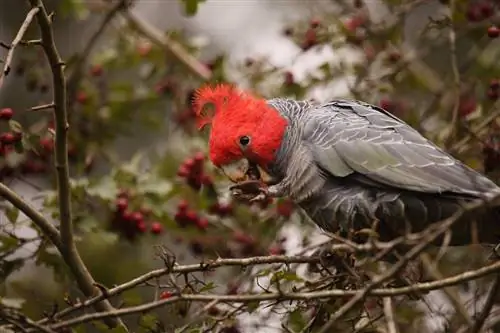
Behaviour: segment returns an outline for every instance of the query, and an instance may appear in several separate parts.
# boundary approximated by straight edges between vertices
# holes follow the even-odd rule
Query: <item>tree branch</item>
[[[212,77],[212,72],[202,63],[192,55],[180,44],[168,38],[158,31],[152,26],[129,11],[125,11],[124,15],[133,27],[141,34],[145,36],[155,44],[163,48],[168,51],[178,59],[194,74],[200,78],[209,81]]]
[[[496,195],[496,196],[487,201],[478,200],[467,205],[448,218],[439,223],[428,228],[429,233],[425,240],[421,243],[415,246],[409,251],[390,269],[384,274],[373,279],[364,289],[357,292],[357,294],[335,312],[328,321],[317,333],[325,333],[329,332],[334,323],[352,309],[355,305],[366,297],[372,289],[376,288],[383,283],[392,277],[405,267],[407,263],[416,257],[441,235],[447,231],[453,225],[467,216],[471,216],[475,212],[482,209],[492,203],[498,206],[498,202],[500,199],[500,195]]]
[[[34,17],[40,10],[38,7],[35,7],[30,10],[12,42],[8,47],[8,51],[2,72],[0,72],[0,88],[3,83],[4,77],[8,75],[10,71],[11,67],[11,63],[13,59],[14,52],[16,48],[21,41],[23,37],[30,25]]]
[[[59,232],[56,227],[33,207],[25,201],[14,192],[1,182],[0,185],[0,196],[4,198],[11,203],[11,204],[22,212],[35,223],[35,225],[39,227],[45,236],[47,236],[50,240],[58,249],[62,247],[62,245]]]
[[[500,274],[497,274],[491,286],[487,296],[486,301],[482,310],[478,317],[477,317],[475,322],[470,331],[470,333],[479,333],[490,313],[492,308],[495,303],[495,299],[500,289]]]
[[[71,270],[80,288],[88,298],[96,294],[95,282],[78,253],[73,236],[73,224],[71,210],[71,196],[69,178],[69,171],[67,149],[67,132],[69,126],[67,122],[67,112],[66,81],[63,70],[64,64],[60,56],[56,47],[51,25],[51,21],[42,1],[43,0],[28,0],[32,8],[38,8],[37,15],[37,19],[41,35],[41,45],[44,51],[51,69],[53,82],[55,130],[55,166],[57,177],[57,187],[60,222],[61,247],[59,249],[66,263]],[[97,311],[111,311],[114,309],[108,300],[103,300],[95,305]],[[115,327],[119,325],[125,328],[123,323],[120,319],[116,320],[107,320],[106,324],[111,327]]]

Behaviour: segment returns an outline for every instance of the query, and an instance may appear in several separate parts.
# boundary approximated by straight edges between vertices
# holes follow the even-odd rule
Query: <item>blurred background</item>
[[[381,106],[413,126],[461,160],[498,181],[500,169],[498,105],[500,90],[498,62],[500,3],[493,0],[369,0],[134,0],[45,0],[45,6],[52,12],[56,44],[66,64],[70,127],[69,142],[72,182],[72,199],[80,253],[97,282],[110,287],[165,265],[161,258],[167,250],[181,264],[196,263],[209,258],[308,253],[326,237],[306,220],[287,199],[252,205],[232,200],[227,194],[228,181],[205,159],[207,132],[197,132],[190,101],[194,90],[205,82],[231,82],[268,98],[279,96],[326,101],[336,98],[355,98]],[[3,182],[58,223],[58,213],[54,193],[52,117],[50,111],[30,108],[52,102],[51,74],[41,48],[21,44],[16,50],[10,71],[0,87],[0,110],[12,109],[16,126],[22,126],[23,142],[15,147],[2,140],[0,176]],[[0,302],[37,319],[82,297],[60,257],[27,218],[5,202],[0,202],[4,213],[0,217]],[[139,332],[167,332],[200,326],[199,332],[287,332],[280,323],[289,322],[301,333],[309,313],[290,315],[264,309],[257,311],[240,310],[223,320],[216,319],[228,311],[222,306],[211,313],[205,309],[203,320],[193,323],[191,315],[199,310],[196,304],[185,303],[160,309],[147,318],[127,317],[128,324]],[[455,332],[464,313],[474,317],[483,302],[489,278],[451,290],[431,292],[418,300],[401,300],[396,310],[399,332]],[[196,280],[215,293],[235,293],[254,288],[252,273],[222,268],[211,274],[198,274]],[[488,254],[480,247],[450,249],[435,267],[441,277],[484,265]],[[1,0],[0,5],[0,41],[9,46],[30,8],[21,0]],[[169,287],[151,283],[128,291],[114,301],[129,306],[168,296]],[[388,332],[383,322],[375,320],[361,329],[352,322],[338,326],[336,332]],[[40,33],[34,23],[24,39],[37,39]],[[12,123],[1,122],[1,133],[12,131]],[[99,326],[88,324],[88,332],[101,331]],[[5,59],[8,49],[0,46],[0,59]],[[428,279],[436,278],[436,270],[426,273]],[[309,274],[303,267],[296,274]]]

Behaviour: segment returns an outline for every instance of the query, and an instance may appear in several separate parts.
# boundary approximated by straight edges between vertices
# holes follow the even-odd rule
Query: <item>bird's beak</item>
[[[266,184],[274,184],[275,180],[265,169],[258,165],[250,163],[247,159],[244,158],[225,165],[222,165],[221,168],[224,173],[232,182],[237,183],[244,181],[251,180],[259,180]]]
[[[250,168],[250,164],[248,160],[243,158],[228,164],[222,165],[221,168],[224,173],[232,182],[237,183],[244,181],[248,179],[248,175],[247,174]]]

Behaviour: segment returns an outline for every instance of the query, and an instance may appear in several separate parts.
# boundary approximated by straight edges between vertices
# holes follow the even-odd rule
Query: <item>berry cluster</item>
[[[179,226],[183,228],[190,226],[195,226],[201,230],[205,230],[209,227],[209,222],[207,218],[201,216],[193,209],[189,207],[189,203],[185,200],[181,200],[177,207],[177,211],[174,217],[174,219]]]
[[[213,189],[213,181],[210,175],[206,174],[204,171],[205,155],[202,153],[197,153],[192,157],[190,157],[184,160],[184,161],[180,166],[177,172],[177,175],[185,180],[188,185],[195,190],[199,190],[202,186],[206,186]]]
[[[151,211],[148,207],[144,206],[137,209],[131,209],[131,202],[133,197],[129,191],[121,190],[114,204],[114,210],[111,222],[111,229],[115,230],[122,234],[126,239],[133,240],[139,235],[144,233],[149,230],[152,234],[157,235],[161,234],[163,231],[163,225],[159,222],[155,221],[151,221]]]

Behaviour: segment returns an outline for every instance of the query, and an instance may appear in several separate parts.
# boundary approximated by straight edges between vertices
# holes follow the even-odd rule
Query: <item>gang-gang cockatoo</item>
[[[264,195],[275,197],[288,196],[321,228],[330,232],[358,230],[372,227],[376,220],[381,240],[388,240],[409,232],[418,232],[433,223],[449,217],[465,203],[476,199],[494,196],[500,192],[500,188],[490,180],[443,151],[401,120],[379,107],[355,100],[334,100],[324,104],[280,98],[266,100],[227,84],[201,87],[195,95],[194,104],[200,127],[210,123],[209,158],[232,182],[241,183],[257,177],[262,185],[261,191]],[[496,208],[472,221],[463,221],[454,224],[449,245],[463,245],[471,242],[476,230],[479,243],[497,244],[500,240],[500,209]]]

